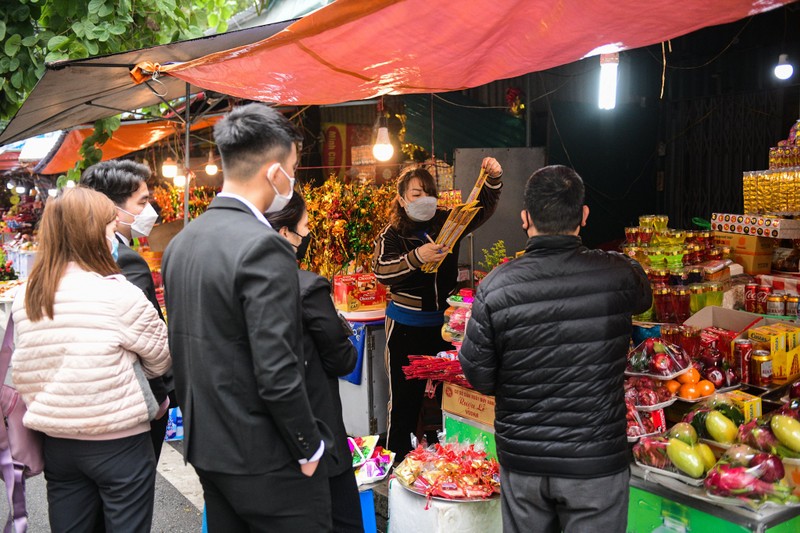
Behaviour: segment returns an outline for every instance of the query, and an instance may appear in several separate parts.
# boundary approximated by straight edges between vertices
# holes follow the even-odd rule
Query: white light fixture
[[[162,164],[161,170],[163,177],[168,178],[172,178],[176,177],[178,170],[177,164],[175,162],[172,158],[168,157]]]
[[[72,180],[68,180],[65,185],[66,188],[74,188],[76,185],[76,183]]]
[[[179,174],[174,176],[173,181],[174,186],[178,188],[182,188],[186,186],[186,176],[182,174]]]
[[[600,54],[600,75],[599,88],[598,107],[601,109],[610,110],[615,108],[616,102],[617,78],[619,59],[619,53],[613,53],[609,54]]]
[[[376,160],[383,162],[387,161],[393,157],[394,149],[390,141],[388,129],[384,124],[378,130],[375,143],[373,147],[373,155]]]
[[[777,78],[781,80],[785,80],[789,78],[793,75],[793,66],[787,61],[788,55],[786,54],[780,54],[778,63],[774,68],[774,74]]]
[[[9,181],[6,185],[7,189],[11,190],[15,188],[15,186],[13,182]]]
[[[56,189],[48,189],[48,195],[51,197],[56,197],[58,193],[58,190]]]
[[[207,175],[212,176],[217,174],[218,168],[214,160],[213,154],[213,150],[209,150],[208,160],[205,166],[205,171]]]
[[[25,186],[17,186],[15,189],[15,191],[19,194],[25,194],[27,190]]]

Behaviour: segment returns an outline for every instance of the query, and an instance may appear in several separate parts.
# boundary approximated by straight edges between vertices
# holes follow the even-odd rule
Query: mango
[[[667,449],[667,454],[674,466],[684,473],[693,478],[699,478],[705,473],[705,467],[703,461],[700,456],[693,447],[676,438],[669,438]]]
[[[772,430],[776,437],[781,443],[795,452],[800,452],[800,422],[789,416],[783,415],[776,415],[772,417],[770,424]]]
[[[691,446],[697,443],[698,437],[696,430],[692,425],[686,422],[679,422],[670,429],[667,437],[676,438]]]
[[[706,472],[710,470],[717,462],[716,456],[708,445],[704,443],[699,443],[695,445],[695,452],[700,456],[704,466]]]
[[[705,421],[706,429],[713,440],[721,443],[728,444],[733,443],[737,436],[738,428],[733,422],[724,415],[718,411],[712,410],[707,416]]]

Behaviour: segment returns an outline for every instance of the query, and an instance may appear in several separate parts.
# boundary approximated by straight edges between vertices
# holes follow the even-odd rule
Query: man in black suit
[[[261,104],[251,104],[234,109],[214,127],[214,137],[221,155],[224,180],[222,191],[211,203],[208,210],[180,232],[166,248],[162,266],[177,394],[183,410],[185,458],[195,467],[204,490],[209,532],[263,531],[280,532],[330,531],[331,525],[330,499],[326,474],[316,469],[325,447],[321,430],[312,414],[304,383],[301,312],[296,264],[293,247],[265,220],[263,213],[280,210],[292,195],[299,133],[279,112]]]
[[[146,181],[150,178],[151,172],[147,166],[128,160],[112,160],[98,163],[87,168],[81,176],[80,184],[105,194],[116,205],[118,216],[116,227],[117,247],[116,261],[122,273],[128,281],[142,290],[158,312],[159,317],[163,320],[161,309],[156,296],[154,283],[149,266],[143,258],[129,246],[134,237],[147,237],[157,218],[157,214],[150,203],[150,194]],[[175,398],[172,373],[148,381],[156,399],[162,407],[156,419],[151,422],[151,437],[154,448],[156,462],[158,462],[165,437],[168,418],[165,413],[168,406],[178,406]]]

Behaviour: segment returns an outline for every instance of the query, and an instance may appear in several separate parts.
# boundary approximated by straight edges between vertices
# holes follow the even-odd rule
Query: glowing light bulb
[[[15,189],[15,191],[19,194],[25,194],[27,189],[23,186],[17,186]]]
[[[68,188],[74,188],[76,185],[74,181],[70,180],[68,180],[65,185],[67,189]]]
[[[178,169],[177,165],[173,159],[168,157],[162,164],[161,171],[162,169],[162,175],[166,178],[172,178],[176,177]]]
[[[774,68],[774,74],[778,79],[785,80],[789,78],[793,75],[793,66],[787,61],[788,55],[786,54],[780,54],[778,64]]]
[[[50,188],[52,189],[48,189],[48,195],[51,197],[56,197],[58,193],[58,189],[54,189]]]
[[[616,102],[617,76],[619,57],[617,52],[612,54],[601,54],[600,59],[600,79],[599,84],[598,107],[601,109],[610,110],[615,108]]]
[[[173,179],[174,186],[180,188],[181,188],[185,187],[186,183],[186,176],[184,175],[175,175]]]
[[[394,150],[389,138],[388,127],[380,127],[377,133],[375,145],[373,147],[373,155],[377,161],[388,161],[393,156]]]
[[[6,185],[7,189],[12,190],[16,187],[15,186],[14,183],[9,181]]]

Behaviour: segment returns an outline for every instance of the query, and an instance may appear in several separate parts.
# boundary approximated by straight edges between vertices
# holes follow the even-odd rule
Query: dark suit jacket
[[[240,475],[266,473],[286,467],[290,462],[312,457],[319,447],[321,435],[311,411],[304,383],[301,312],[296,261],[292,247],[280,234],[264,225],[244,204],[233,198],[216,197],[205,213],[190,223],[174,238],[165,251],[162,263],[170,342],[177,395],[183,412],[185,457],[196,467],[206,471]]]
[[[161,309],[156,297],[154,282],[147,262],[135,251],[128,246],[118,235],[119,251],[117,263],[122,273],[128,281],[142,290],[155,308],[159,316],[163,320]],[[165,400],[168,394],[174,390],[172,371],[162,376],[148,381],[155,397],[159,404]]]
[[[352,334],[347,324],[343,324],[333,304],[330,284],[325,278],[309,271],[298,270],[302,305],[303,343],[306,368],[306,381],[310,403],[315,416],[327,424],[333,434],[334,446],[324,461],[329,476],[335,476],[352,469],[351,455],[347,441],[347,436],[342,418],[342,406],[339,394],[338,376],[348,375],[355,366],[357,358],[356,349],[348,338]]]

